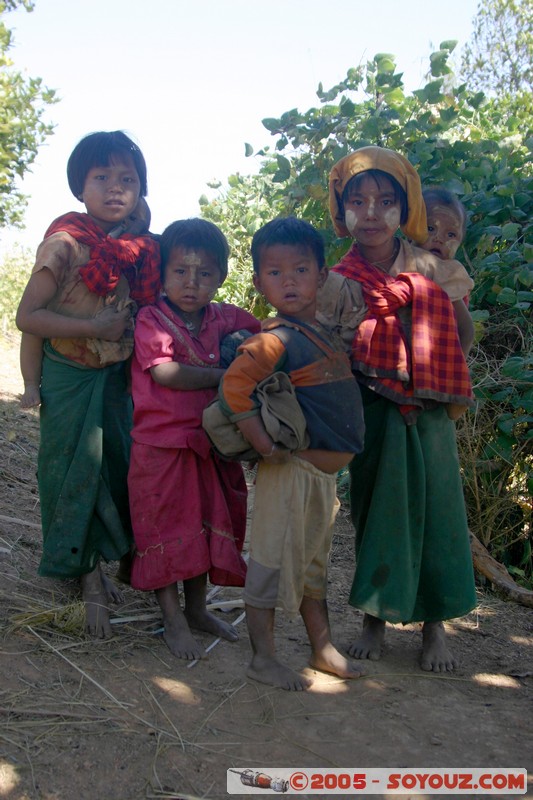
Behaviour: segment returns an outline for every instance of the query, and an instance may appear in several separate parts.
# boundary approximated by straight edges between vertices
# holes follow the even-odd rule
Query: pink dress
[[[219,363],[220,342],[225,335],[243,329],[257,333],[261,324],[249,313],[232,305],[212,303],[206,307],[201,328],[196,337],[191,335],[181,318],[161,299],[156,305],[142,308],[136,319],[134,356],[132,364],[132,385],[134,408],[133,442],[128,480],[132,523],[136,547],[132,571],[132,587],[144,590],[153,590],[206,573],[214,584],[243,586],[246,569],[241,555],[246,525],[246,487],[241,466],[237,463],[223,461],[213,451],[201,423],[203,410],[217,394],[217,388],[184,391],[164,387],[152,380],[150,368],[158,364],[173,361],[196,366],[217,367]]]

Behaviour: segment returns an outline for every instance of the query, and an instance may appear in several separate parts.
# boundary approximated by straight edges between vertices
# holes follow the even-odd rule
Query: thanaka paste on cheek
[[[347,209],[345,213],[345,225],[350,234],[354,235],[354,231],[358,223],[358,217],[352,209]]]
[[[385,211],[384,219],[389,229],[396,231],[400,224],[400,209],[396,207],[391,207]]]

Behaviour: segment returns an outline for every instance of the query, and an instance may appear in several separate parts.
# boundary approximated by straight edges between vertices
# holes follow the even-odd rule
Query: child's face
[[[191,314],[199,311],[205,306],[211,302],[217,290],[222,283],[222,275],[214,256],[202,249],[187,248],[180,246],[172,249],[165,268],[164,281],[164,290],[169,300],[184,312]]]
[[[261,248],[258,274],[254,274],[254,285],[265,297],[270,304],[280,313],[308,322],[314,321],[316,310],[316,297],[318,289],[324,284],[327,276],[326,268],[319,269],[315,256],[309,248],[295,245],[276,244]]]
[[[108,167],[92,167],[87,174],[81,198],[90,217],[107,233],[119,223],[132,213],[138,203],[140,192],[140,181],[133,162],[130,158],[123,160],[111,160]]]
[[[344,201],[345,221],[346,226],[350,233],[359,243],[368,247],[377,247],[386,244],[395,234],[400,224],[401,212],[400,200],[396,199],[394,188],[391,182],[384,178],[377,184],[373,177],[368,176],[362,178],[357,187],[350,191]]]
[[[452,208],[442,206],[435,205],[427,207],[427,217],[429,237],[420,247],[433,253],[443,260],[453,259],[462,241],[463,235],[463,222],[459,215]]]

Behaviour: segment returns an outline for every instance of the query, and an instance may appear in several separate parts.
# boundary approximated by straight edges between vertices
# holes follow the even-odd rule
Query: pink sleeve
[[[135,355],[142,370],[145,371],[158,364],[175,360],[175,349],[173,339],[169,332],[165,331],[152,313],[150,307],[141,308],[136,318],[135,327]]]
[[[261,328],[261,322],[248,312],[240,308],[236,307],[235,330],[239,330],[244,329],[249,331],[254,334],[260,332]]]

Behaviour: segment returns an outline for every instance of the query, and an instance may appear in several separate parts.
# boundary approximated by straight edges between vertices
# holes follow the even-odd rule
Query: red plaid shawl
[[[80,268],[80,275],[90,291],[102,296],[114,291],[122,272],[127,279],[130,287],[130,296],[140,305],[154,304],[160,295],[160,281],[159,266],[160,262],[159,247],[156,241],[149,236],[134,237],[126,235],[120,239],[112,239],[85,213],[72,212],[61,216],[52,222],[45,234],[45,238],[56,232],[66,232],[78,241],[90,247],[90,258],[87,264]]]
[[[454,310],[447,294],[433,281],[417,273],[402,273],[395,278],[376,268],[362,257],[355,245],[333,270],[361,284],[368,312],[355,334],[352,349],[352,363],[363,375],[376,378],[363,381],[397,403],[421,405],[424,399],[472,405],[473,396],[469,372],[458,337]],[[411,345],[408,341],[397,313],[398,309],[411,303]]]

